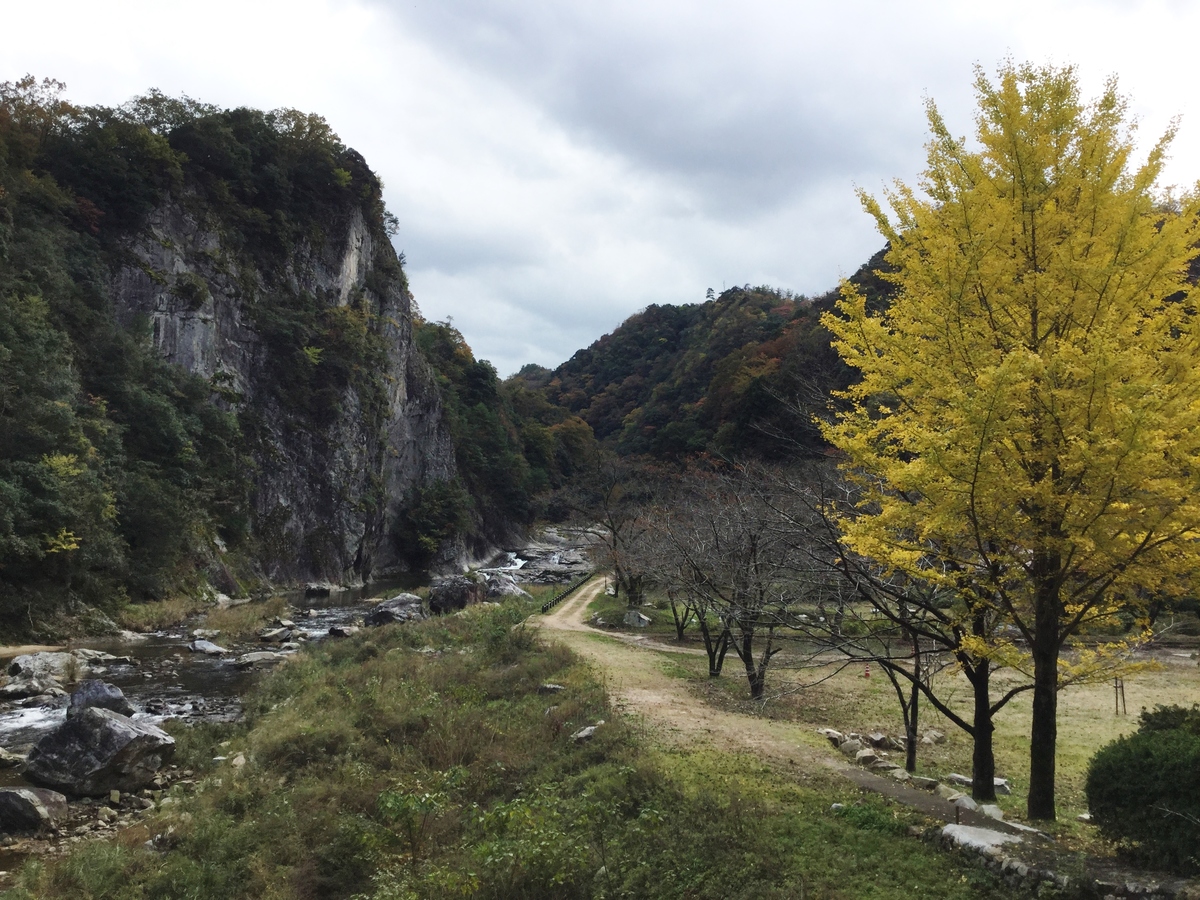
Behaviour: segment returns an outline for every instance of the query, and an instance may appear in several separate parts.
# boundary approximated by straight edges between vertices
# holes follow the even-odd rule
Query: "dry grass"
[[[837,671],[836,666],[799,670],[777,667],[768,677],[769,700],[763,705],[748,701],[747,684],[738,658],[730,651],[721,680],[706,679],[701,660],[675,655],[672,674],[693,679],[697,692],[718,706],[844,731],[882,731],[898,737],[904,732],[902,720],[894,689],[876,666],[868,680],[860,663]],[[1068,688],[1059,694],[1057,766],[1058,833],[1082,843],[1094,840],[1092,830],[1075,823],[1075,816],[1087,810],[1084,788],[1088,763],[1099,748],[1136,730],[1138,713],[1158,705],[1191,705],[1200,699],[1200,666],[1186,653],[1165,650],[1154,667],[1125,678],[1126,714],[1114,712],[1114,690],[1111,682]],[[999,800],[1009,818],[1023,818],[1028,780],[1031,691],[1015,697],[996,717],[995,748],[997,773],[1013,782],[1013,794]],[[920,746],[917,772],[934,777],[971,772],[972,738],[925,702],[921,707],[920,730],[937,729],[947,735],[944,744]],[[938,691],[958,714],[970,720],[972,695],[965,677],[946,671],[936,681]],[[992,678],[993,700],[1024,679],[1016,673],[1003,670]]]
[[[142,603],[132,603],[124,607],[116,618],[122,628],[138,632],[152,632],[172,626],[204,610],[209,604],[201,598],[181,596],[165,600]]]
[[[202,627],[219,631],[222,638],[226,640],[247,638],[277,617],[287,617],[288,607],[283,597],[277,596],[265,600],[252,602],[224,609],[211,608],[205,617]]]

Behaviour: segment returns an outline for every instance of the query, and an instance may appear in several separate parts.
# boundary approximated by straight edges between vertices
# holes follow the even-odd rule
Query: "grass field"
[[[696,694],[723,708],[813,725],[813,744],[826,740],[814,733],[817,726],[864,733],[878,730],[900,737],[904,726],[893,687],[877,668],[866,679],[863,665],[813,667],[800,648],[783,652],[773,662],[765,702],[751,702],[740,662],[731,648],[720,679],[709,679],[700,636],[694,627],[688,629],[683,644],[677,644],[670,610],[653,594],[644,612],[652,618],[651,626],[640,630],[621,625],[625,602],[603,595],[589,606],[588,617],[601,617],[615,632],[644,634],[659,643],[679,648],[666,672],[688,680]],[[1103,850],[1090,827],[1075,822],[1076,815],[1087,811],[1084,784],[1088,763],[1098,748],[1136,730],[1139,711],[1159,705],[1191,705],[1200,701],[1200,667],[1192,649],[1157,650],[1148,669],[1125,677],[1125,713],[1115,713],[1112,682],[1067,688],[1059,696],[1057,775],[1058,822],[1051,828],[1071,843]],[[1008,818],[1023,819],[1029,768],[1028,732],[1031,715],[1031,693],[1018,694],[996,717],[995,750],[998,775],[1011,779],[1014,794],[998,799]],[[942,778],[953,772],[970,775],[972,743],[968,735],[926,703],[921,706],[921,730],[936,729],[947,735],[944,744],[920,746],[917,773]],[[950,668],[936,680],[939,692],[958,713],[970,720],[971,693],[965,678]],[[1026,680],[1016,672],[1002,670],[993,677],[993,697]]]
[[[561,644],[541,639],[522,622],[539,604],[534,600],[491,605],[409,626],[390,626],[307,649],[267,678],[248,703],[249,721],[237,727],[175,728],[181,744],[178,762],[200,773],[193,791],[173,788],[173,803],[112,841],[82,843],[63,859],[27,863],[5,900],[130,898],[377,898],[761,898],[997,898],[1009,895],[981,869],[909,836],[929,824],[913,811],[868,797],[831,810],[847,793],[823,777],[800,783],[745,755],[694,748],[664,748],[642,735],[637,717],[615,716],[597,673]],[[576,730],[603,720],[590,741],[573,740]],[[242,753],[245,766],[228,763]],[[681,673],[692,658],[681,654]]]

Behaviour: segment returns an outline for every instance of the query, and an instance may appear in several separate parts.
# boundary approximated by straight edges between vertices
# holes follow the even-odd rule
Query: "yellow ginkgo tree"
[[[991,606],[1016,630],[1032,662],[1034,679],[1028,811],[1031,818],[1054,819],[1057,692],[1067,666],[1062,650],[1082,629],[1117,612],[1138,614],[1152,600],[1189,591],[1200,566],[1200,328],[1187,273],[1200,237],[1197,194],[1170,195],[1158,186],[1173,128],[1135,165],[1131,124],[1114,80],[1092,103],[1082,102],[1074,69],[1007,64],[993,81],[977,72],[978,114],[974,143],[953,136],[931,102],[928,166],[918,191],[901,184],[885,194],[886,206],[864,193],[861,198],[890,244],[887,258],[898,295],[880,312],[848,285],[836,313],[824,317],[840,354],[862,377],[844,394],[845,410],[824,426],[825,437],[844,453],[844,469],[865,491],[858,512],[841,523],[848,546],[889,569],[954,590],[974,607]]]

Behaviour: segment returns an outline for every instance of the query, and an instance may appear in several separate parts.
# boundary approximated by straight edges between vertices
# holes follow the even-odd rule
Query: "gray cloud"
[[[1094,94],[1115,67],[1151,142],[1175,113],[1186,114],[1168,180],[1191,184],[1200,150],[1189,56],[1163,47],[1168,38],[1200,31],[1200,7],[1177,0],[1009,0],[1002,4],[966,4],[952,0],[811,2],[642,0],[530,2],[526,0],[292,0],[288,3],[209,0],[202,17],[186,6],[129,0],[116,7],[79,0],[56,0],[53,34],[44,28],[45,9],[28,4],[7,10],[4,80],[32,72],[66,80],[76,101],[117,104],[153,85],[227,106],[295,107],[318,112],[384,177],[386,200],[402,225],[396,246],[407,253],[410,282],[426,317],[453,319],[477,352],[507,374],[529,360],[554,366],[649,303],[700,302],[707,287],[761,282],[812,294],[834,286],[882,244],[854,196],[855,184],[876,192],[894,177],[913,183],[923,165],[923,98],[934,97],[956,133],[971,132],[973,64],[992,70],[1002,57],[1078,63],[1085,93]]]

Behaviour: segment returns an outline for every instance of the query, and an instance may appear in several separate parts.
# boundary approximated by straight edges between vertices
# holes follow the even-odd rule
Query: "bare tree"
[[[779,630],[792,628],[796,621],[793,608],[804,592],[791,547],[784,541],[775,516],[744,467],[725,465],[706,468],[694,467],[680,481],[670,503],[660,507],[655,528],[661,537],[671,589],[689,595],[709,654],[711,675],[718,674],[727,646],[732,645],[743,666],[753,700],[763,698],[770,662],[783,648],[779,641]],[[707,613],[711,610],[722,626],[719,632],[710,626]]]
[[[647,544],[651,512],[665,477],[663,471],[649,463],[619,458],[609,453],[597,453],[587,471],[576,479],[564,501],[581,520],[583,527],[596,538],[597,565],[612,572],[614,586],[617,596],[624,594],[630,609],[642,606],[650,572],[650,551]]]

